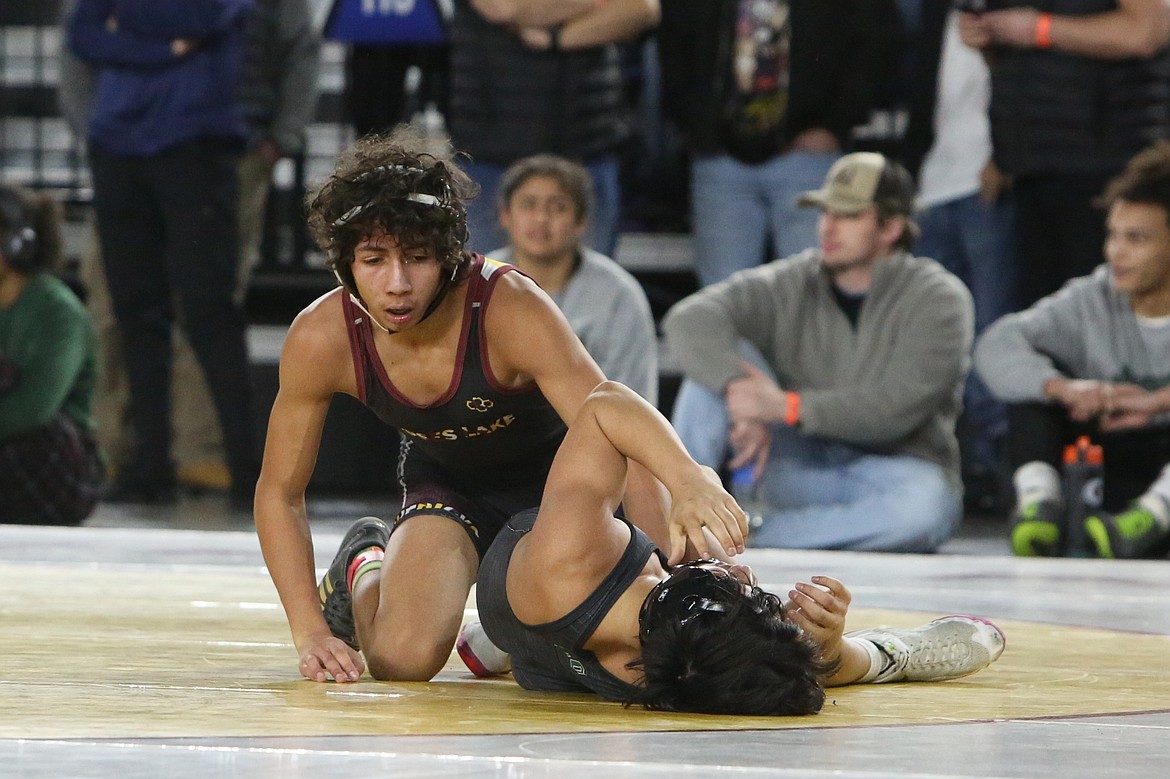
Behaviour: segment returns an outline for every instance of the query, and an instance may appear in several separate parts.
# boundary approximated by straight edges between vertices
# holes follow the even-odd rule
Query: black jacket
[[[1120,170],[1129,158],[1156,139],[1170,137],[1170,50],[1166,49],[1148,59],[1107,60],[1074,55],[1054,50],[1003,48],[992,55],[992,97],[990,113],[995,160],[1003,171],[1018,174],[1112,174]],[[1117,9],[1117,0],[989,0],[989,8],[1027,5],[1059,15],[1093,15]]]
[[[784,143],[809,128],[823,127],[833,132],[844,147],[848,141],[851,128],[865,121],[878,101],[878,90],[892,75],[893,54],[889,49],[896,30],[897,13],[891,0],[791,0],[792,34],[789,103],[782,130]],[[700,154],[724,151],[720,139],[720,114],[729,88],[731,52],[738,0],[663,0],[658,42],[662,74],[664,112],[682,130],[692,150]]]
[[[555,153],[582,160],[615,152],[630,133],[624,98],[619,47],[613,44],[572,51],[537,51],[525,47],[513,31],[485,20],[463,0],[456,1],[450,27],[449,129],[456,148],[471,154],[478,161],[504,165],[537,152]]]

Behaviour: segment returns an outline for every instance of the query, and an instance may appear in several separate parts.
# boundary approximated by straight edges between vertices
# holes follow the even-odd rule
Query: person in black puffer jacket
[[[1020,259],[1019,307],[1025,307],[1060,288],[1067,279],[1087,275],[1100,263],[1105,233],[1103,212],[1093,204],[1111,178],[1121,171],[1127,160],[1156,139],[1170,137],[1170,9],[1160,0],[964,0],[960,28],[964,42],[985,52],[992,66],[992,96],[990,110],[995,161],[1003,171],[1014,176],[1017,201],[1017,252]]]

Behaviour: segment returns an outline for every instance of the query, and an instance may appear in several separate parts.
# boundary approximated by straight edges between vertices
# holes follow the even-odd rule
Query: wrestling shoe
[[[375,517],[365,517],[352,525],[343,538],[339,549],[318,589],[323,615],[331,633],[355,650],[359,649],[352,609],[352,598],[348,583],[347,571],[355,556],[360,552],[371,547],[386,548],[391,531],[385,522]]]
[[[1170,547],[1170,535],[1160,527],[1154,515],[1147,509],[1134,502],[1126,511],[1116,514],[1099,512],[1085,519],[1085,532],[1093,544],[1099,557],[1106,558],[1133,559],[1159,557],[1165,554]]]
[[[1061,555],[1063,511],[1059,503],[1052,500],[1038,500],[1026,504],[1014,512],[1012,516],[1011,544],[1013,553],[1017,556],[1037,556],[1052,557]]]
[[[1005,647],[1004,633],[993,623],[977,617],[953,615],[941,618],[916,629],[891,629],[883,628],[857,631],[847,635],[873,642],[893,662],[874,679],[874,683],[908,681],[939,681],[963,677],[983,669],[999,658]]]
[[[479,622],[469,622],[463,627],[456,644],[456,650],[468,669],[477,677],[483,678],[500,675],[511,670],[511,658],[509,654],[501,650],[490,641]]]

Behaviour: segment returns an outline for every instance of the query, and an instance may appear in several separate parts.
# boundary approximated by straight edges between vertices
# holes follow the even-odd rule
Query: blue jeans
[[[616,248],[620,207],[619,161],[617,155],[607,155],[584,162],[593,180],[594,194],[594,205],[584,242],[589,247],[609,257],[613,257]],[[489,163],[468,162],[462,167],[481,188],[480,194],[468,204],[469,250],[485,253],[508,244],[508,237],[498,222],[497,192],[507,166]]]
[[[915,246],[915,253],[935,259],[962,280],[971,292],[975,310],[975,331],[977,335],[997,319],[1014,310],[1017,271],[1013,249],[1015,208],[1010,199],[989,207],[977,194],[928,207],[917,216],[922,233]],[[964,419],[959,427],[965,465],[994,470],[997,462],[997,442],[1007,434],[1006,413],[1002,405],[994,399],[980,378],[972,371],[968,377],[964,393]]]
[[[691,178],[692,215],[697,274],[700,285],[705,286],[722,280],[739,270],[756,266],[765,260],[788,256],[818,244],[816,229],[819,210],[797,206],[796,199],[802,191],[820,188],[837,154],[794,151],[774,157],[758,165],[749,165],[727,155],[697,157],[692,161]],[[764,256],[770,238],[771,257]]]
[[[760,479],[748,495],[736,495],[751,515],[759,515],[761,524],[750,531],[749,544],[755,547],[770,547],[912,552],[932,552],[952,535],[962,516],[962,493],[940,466],[913,456],[872,454],[840,442],[807,436],[782,425],[774,428],[770,455]],[[675,406],[675,426],[693,458],[716,469],[722,463],[728,427],[728,414],[722,397],[694,382],[685,382]]]

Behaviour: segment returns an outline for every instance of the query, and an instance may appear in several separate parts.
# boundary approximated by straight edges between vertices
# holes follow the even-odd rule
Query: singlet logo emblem
[[[494,407],[494,401],[476,396],[466,401],[466,405],[468,409],[476,412],[483,413]]]
[[[582,663],[575,658],[570,657],[569,662],[570,668],[576,673],[581,676],[585,676],[587,672]]]

